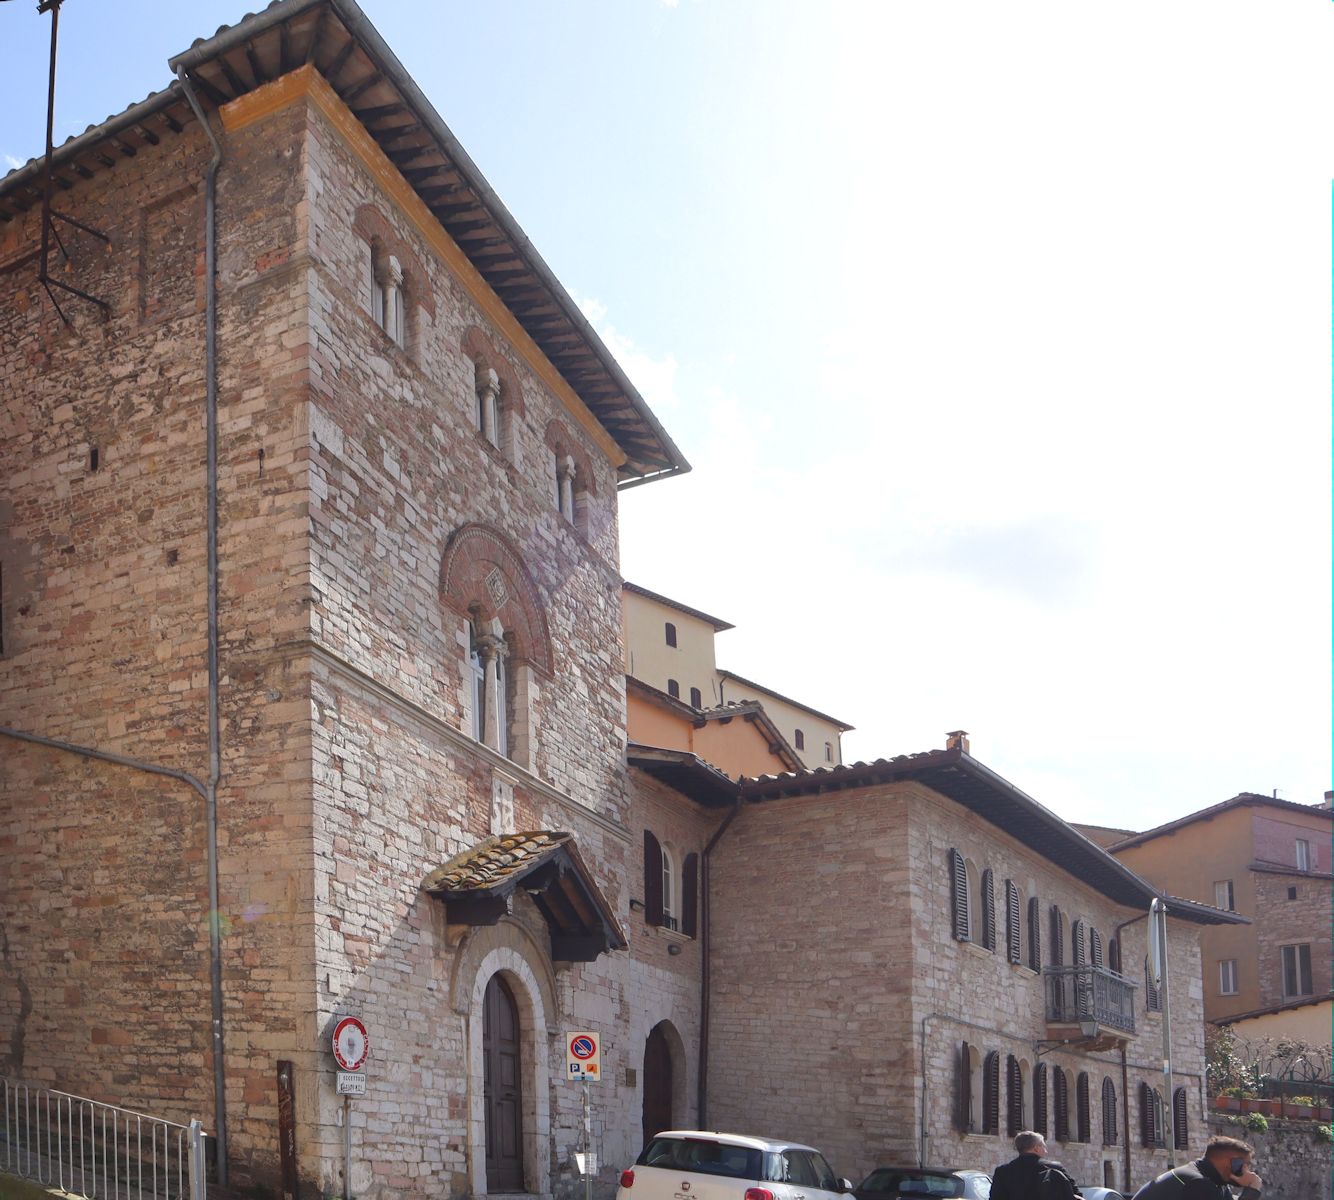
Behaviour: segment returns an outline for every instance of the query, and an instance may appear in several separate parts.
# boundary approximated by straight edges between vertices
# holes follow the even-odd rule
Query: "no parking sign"
[[[600,1047],[598,1035],[591,1031],[575,1031],[566,1034],[567,1054],[567,1076],[570,1080],[588,1082],[600,1079]]]

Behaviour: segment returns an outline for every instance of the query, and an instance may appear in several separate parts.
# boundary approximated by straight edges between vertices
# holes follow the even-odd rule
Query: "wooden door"
[[[519,1192],[524,1190],[522,1159],[523,1136],[522,1119],[520,1034],[517,1009],[509,988],[497,974],[491,978],[485,991],[483,1041],[487,1188],[489,1192]]]
[[[645,1144],[659,1132],[672,1128],[672,1094],[673,1090],[672,1063],[669,1045],[661,1026],[656,1026],[650,1033],[646,1043],[643,1073],[643,1135]]]

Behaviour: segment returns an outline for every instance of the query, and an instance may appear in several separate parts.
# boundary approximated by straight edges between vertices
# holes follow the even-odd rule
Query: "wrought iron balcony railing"
[[[1135,1015],[1134,1000],[1136,986],[1120,975],[1103,967],[1085,966],[1047,967],[1043,970],[1046,999],[1046,1017],[1048,1024],[1064,1024],[1077,1025],[1095,1021],[1099,1027],[1130,1033],[1135,1032]]]

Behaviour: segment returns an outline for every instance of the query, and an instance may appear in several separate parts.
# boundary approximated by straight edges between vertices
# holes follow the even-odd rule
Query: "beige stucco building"
[[[735,627],[718,618],[629,582],[623,584],[623,615],[627,675],[699,710],[713,710],[728,704],[744,702],[762,705],[769,719],[806,768],[828,767],[842,764],[841,736],[853,726],[725,669],[716,664],[715,635]]]
[[[1229,800],[1112,844],[1108,850],[1135,872],[1174,893],[1232,910],[1248,917],[1250,924],[1206,929],[1201,940],[1205,1019],[1210,1021],[1328,993],[1331,988],[1331,836],[1334,814],[1328,804],[1309,806],[1245,792]]]

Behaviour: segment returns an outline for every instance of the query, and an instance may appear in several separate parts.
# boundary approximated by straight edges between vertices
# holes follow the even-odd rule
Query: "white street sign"
[[[365,1096],[367,1088],[367,1075],[363,1072],[353,1072],[337,1071],[337,1088],[336,1095]]]
[[[575,1031],[566,1034],[567,1056],[567,1078],[573,1081],[590,1082],[600,1080],[600,1045],[598,1033],[590,1031]]]

